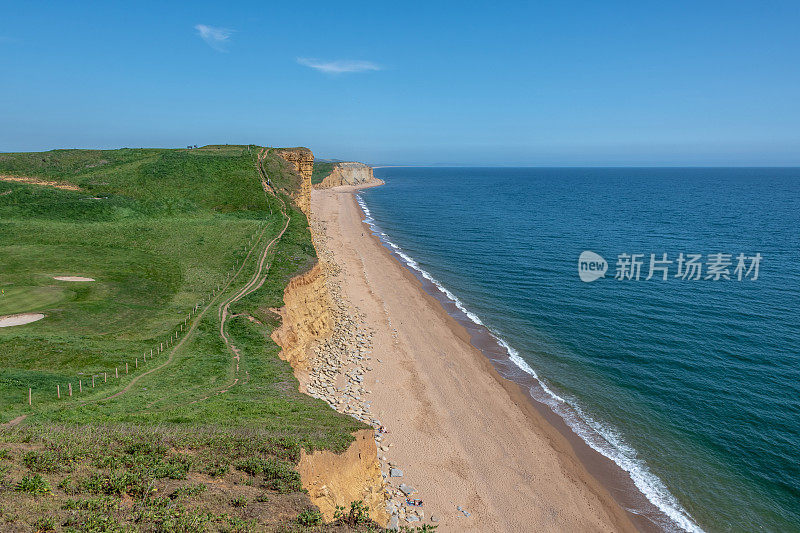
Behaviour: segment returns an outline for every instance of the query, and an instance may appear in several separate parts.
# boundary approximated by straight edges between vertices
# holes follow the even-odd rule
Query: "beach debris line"
[[[387,457],[394,444],[386,441],[391,435],[389,429],[371,413],[372,403],[367,397],[372,393],[365,385],[366,374],[373,370],[373,366],[384,361],[372,358],[374,331],[366,325],[366,316],[344,296],[340,276],[347,273],[335,262],[333,254],[328,247],[324,223],[313,217],[311,221],[312,236],[320,265],[325,274],[324,279],[332,302],[333,334],[312,348],[309,360],[309,372],[306,392],[313,397],[322,399],[337,411],[351,416],[373,427],[376,446],[385,485],[386,509],[390,516],[388,530],[398,530],[401,521],[407,524],[424,520],[425,515],[421,499],[411,499],[414,503],[409,503],[409,496],[417,492],[415,488],[405,484],[395,485],[397,478],[405,479],[403,470]]]

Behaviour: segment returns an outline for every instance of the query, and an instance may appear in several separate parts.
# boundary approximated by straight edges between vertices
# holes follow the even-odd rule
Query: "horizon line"
[[[800,168],[800,162],[791,164],[739,164],[735,163],[721,164],[650,163],[646,164],[622,163],[617,164],[601,163],[593,164],[589,163],[577,164],[566,163],[560,164],[479,164],[445,163],[406,164],[388,163],[370,163],[365,160],[359,161],[355,159],[344,159],[336,157],[315,157],[315,160],[335,160],[329,162],[344,162],[348,161],[361,162],[373,168],[688,168],[742,168],[765,169],[791,169]],[[167,147],[150,147],[142,146],[136,147],[124,146],[117,148],[81,148],[77,147],[65,148],[53,148],[42,150],[8,151],[0,149],[0,154],[25,153],[41,153],[58,150],[88,150],[109,151],[125,149],[188,150],[187,146]],[[210,146],[263,146],[258,144],[222,143],[224,144],[208,144],[197,147]],[[271,148],[281,148],[276,145]]]

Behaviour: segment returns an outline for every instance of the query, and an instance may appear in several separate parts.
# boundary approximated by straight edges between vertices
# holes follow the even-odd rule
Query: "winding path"
[[[283,228],[264,248],[258,260],[257,268],[250,280],[242,288],[229,298],[220,303],[218,309],[218,314],[220,321],[219,333],[224,343],[233,355],[231,366],[235,365],[234,374],[238,374],[239,369],[240,355],[239,349],[234,345],[225,330],[226,321],[231,317],[229,313],[230,305],[238,301],[261,287],[266,279],[269,268],[267,261],[272,248],[282,237],[288,228],[291,218],[286,212],[286,206],[285,202],[270,185],[261,163],[266,153],[263,149],[258,158],[256,166],[265,194],[270,194],[281,202],[281,214],[286,219]],[[136,376],[122,389],[111,395],[84,403],[79,405],[113,399],[129,392],[133,386],[146,376],[164,368],[172,363],[175,354],[186,342],[196,330],[205,315],[218,299],[233,283],[241,273],[256,248],[254,245],[245,257],[236,273],[228,280],[224,286],[192,321],[189,329],[173,347],[169,350],[167,359],[160,364]],[[216,394],[226,392],[240,381],[236,376],[233,382],[228,388],[216,392]],[[259,235],[256,245],[260,242],[267,228],[265,227]],[[212,397],[207,396],[189,403],[196,403]]]
[[[284,226],[279,233],[265,248],[259,260],[256,272],[247,284],[219,307],[219,314],[220,324],[219,333],[223,341],[234,356],[235,364],[235,373],[239,372],[240,351],[232,342],[225,330],[226,321],[230,318],[229,313],[230,305],[260,288],[266,280],[270,265],[266,264],[269,253],[276,242],[281,239],[287,229],[292,218],[286,214],[286,206],[284,200],[277,195],[267,181],[263,169],[260,164],[262,157],[260,153],[258,168],[265,194],[269,193],[276,197],[282,204],[281,213],[285,220]],[[235,385],[239,381],[237,376],[231,386]]]

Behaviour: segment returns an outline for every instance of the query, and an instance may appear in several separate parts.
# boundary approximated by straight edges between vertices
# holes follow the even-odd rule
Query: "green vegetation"
[[[313,172],[311,180],[312,184],[317,184],[322,182],[327,176],[331,174],[335,166],[335,163],[329,162],[321,162],[315,161],[314,163]]]
[[[49,493],[51,490],[48,482],[38,474],[26,475],[16,485],[16,491],[23,492],[34,495],[40,495]]]
[[[229,146],[186,150],[60,150],[39,154],[0,154],[0,174],[41,177],[77,185],[87,192],[0,181],[11,193],[0,196],[0,307],[5,314],[36,310],[48,316],[34,324],[0,329],[0,421],[28,414],[27,422],[82,423],[191,424],[256,427],[272,434],[292,435],[303,446],[343,449],[358,423],[329,409],[323,402],[299,394],[290,366],[277,357],[279,349],[268,336],[280,319],[269,309],[279,307],[287,280],[312,266],[315,256],[305,216],[283,196],[275,197],[264,193],[256,167],[257,147]],[[242,287],[255,271],[257,256],[283,227],[282,202],[287,205],[290,224],[271,252],[268,273],[263,287],[232,305],[226,331],[241,353],[237,383],[231,355],[218,333],[219,321],[216,305]],[[109,399],[145,371],[165,363],[165,354],[144,363],[151,350],[170,339],[199,301],[202,309],[214,300],[208,312],[191,316],[196,328],[165,366],[141,378],[125,394]],[[299,179],[284,160],[269,152],[263,164],[273,183],[287,190],[299,186]],[[96,282],[65,282],[52,279],[60,274],[93,277]],[[227,289],[210,296],[215,288],[226,283],[235,265],[241,270]],[[27,406],[28,388],[32,389],[33,406]],[[66,393],[71,383],[74,396]]]
[[[12,286],[8,290],[4,290],[0,296],[0,315],[36,311],[43,309],[55,307],[60,302],[73,299],[74,295],[70,290],[65,287],[47,286]]]
[[[0,175],[27,176],[77,185],[79,192],[0,180],[0,315],[37,311],[47,318],[28,325],[0,328],[0,423],[25,417],[19,425],[0,431],[0,522],[26,524],[38,530],[101,531],[257,531],[302,527],[296,518],[310,506],[295,469],[302,448],[343,450],[362,424],[301,393],[289,365],[278,357],[279,347],[269,338],[280,319],[271,309],[280,307],[287,280],[311,267],[316,260],[306,218],[288,199],[300,186],[300,177],[270,149],[257,164],[260,147],[227,145],[188,150],[125,149],[109,151],[59,150],[44,153],[0,154]],[[257,274],[258,258],[266,253],[268,270],[260,288],[231,303],[223,329],[240,354],[237,362],[220,334],[220,309]],[[57,282],[53,276],[90,276],[95,282]],[[258,164],[271,180],[275,193],[264,193]]]
[[[349,511],[339,507],[334,523],[324,524],[321,514],[301,492],[284,493],[270,489],[271,482],[278,477],[294,478],[293,469],[273,468],[275,464],[291,464],[299,455],[298,444],[282,437],[268,437],[256,429],[217,429],[199,428],[192,432],[179,425],[144,428],[124,425],[94,426],[66,426],[39,424],[18,426],[0,431],[0,447],[7,452],[3,460],[10,467],[9,476],[19,482],[0,481],[0,530],[27,523],[34,532],[46,525],[54,531],[86,532],[125,531],[195,532],[208,531],[339,532],[355,531],[370,532],[385,531],[369,520],[363,502],[352,502]],[[211,481],[205,473],[208,468],[220,464],[238,465]],[[31,473],[29,468],[43,464],[47,473]],[[433,531],[433,527],[426,525],[402,531]]]
[[[337,506],[333,517],[338,521],[348,522],[351,525],[355,525],[367,523],[370,521],[369,517],[368,508],[364,505],[363,501],[353,501],[351,505],[349,512],[345,513],[345,508],[341,506]]]

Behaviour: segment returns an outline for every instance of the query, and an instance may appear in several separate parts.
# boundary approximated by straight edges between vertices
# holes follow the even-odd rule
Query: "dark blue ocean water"
[[[596,448],[622,465],[646,496],[686,529],[714,531],[800,531],[800,169],[422,168],[382,168],[375,171],[387,184],[360,194],[381,231],[496,335],[506,342],[522,367],[527,365],[553,393],[555,409],[563,399],[568,423]],[[649,281],[650,253],[660,258],[676,261],[679,254],[700,254],[705,279],[710,254],[732,254],[728,280],[676,278],[677,262],[669,265],[669,279],[663,282],[660,271]],[[609,262],[606,277],[587,284],[579,280],[578,256],[587,249]],[[614,280],[619,254],[643,254],[640,279]],[[756,253],[761,255],[757,280],[753,272],[737,281],[737,255],[744,254],[747,269]]]

